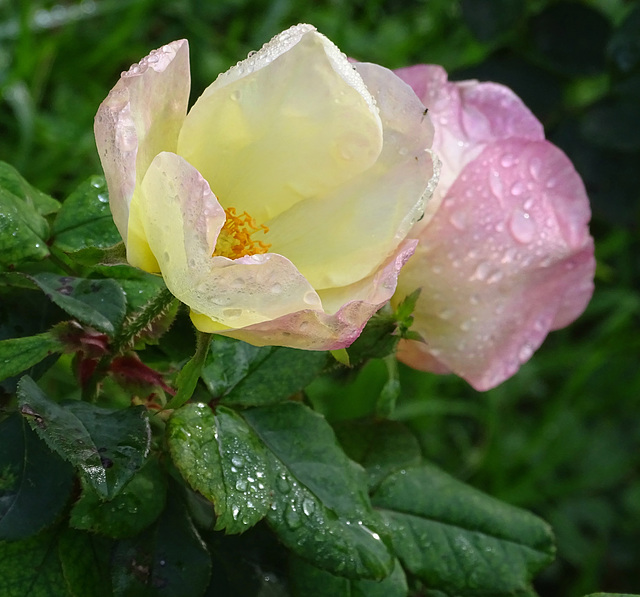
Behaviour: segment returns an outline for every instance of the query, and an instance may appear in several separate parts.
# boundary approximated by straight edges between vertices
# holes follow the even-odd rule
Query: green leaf
[[[0,269],[19,267],[22,262],[41,260],[50,254],[46,243],[49,236],[49,227],[47,222],[34,205],[0,187]]]
[[[272,467],[276,475],[273,503],[266,518],[282,542],[295,553],[318,567],[345,577],[382,579],[390,573],[393,567],[393,559],[377,532],[380,522],[371,508],[361,467],[348,459],[338,445],[333,431],[323,417],[299,403],[288,402],[275,405],[247,410],[242,414],[268,449]]]
[[[100,497],[88,484],[84,484],[82,494],[72,509],[69,523],[73,528],[98,533],[115,538],[129,537],[137,534],[153,523],[164,509],[166,497],[166,482],[157,458],[151,456],[144,465],[111,501],[102,501]]]
[[[126,252],[126,247],[123,241],[106,248],[89,247],[70,253],[69,256],[75,262],[81,265],[90,266],[98,265],[111,266],[122,265],[127,263]]]
[[[392,354],[396,347],[399,340],[399,336],[395,334],[397,327],[397,321],[393,314],[384,309],[374,315],[367,323],[361,334],[347,350],[351,365],[358,365],[369,359],[376,358],[381,358]]]
[[[48,356],[57,352],[62,352],[64,345],[56,336],[49,333],[44,333],[34,336],[30,336],[5,340],[0,341],[0,381],[16,375],[38,363]]]
[[[381,581],[376,581],[364,579],[360,580],[352,580],[338,576],[317,568],[299,558],[292,558],[290,569],[291,592],[293,597],[406,597],[408,593],[408,588],[404,571],[397,560],[391,574]]]
[[[535,595],[530,585],[531,577],[552,562],[554,552],[553,537],[549,526],[532,514],[501,502],[453,478],[430,464],[419,467],[404,469],[387,477],[372,497],[373,505],[380,510],[391,531],[394,550],[405,568],[423,580],[430,589],[438,590],[449,596],[459,597],[489,595],[496,597],[511,595]]]
[[[54,522],[64,507],[70,495],[74,476],[72,467],[51,452],[17,414],[0,423],[0,436],[3,448],[0,452],[0,540],[10,540],[23,539],[37,533]]]
[[[75,401],[58,404],[49,399],[29,377],[23,377],[18,386],[18,395],[20,410],[32,427],[50,448],[77,468],[85,481],[92,486],[103,499],[112,499],[142,466],[148,454],[150,442],[150,428],[146,409],[142,406],[113,411],[82,402]]]
[[[19,173],[14,167],[5,162],[0,162],[0,188],[5,189],[31,206],[40,214],[44,216],[54,213],[60,208],[60,203],[54,199],[29,184]]]
[[[100,176],[93,176],[84,182],[64,201],[53,225],[54,245],[65,252],[73,252],[88,248],[99,249],[106,249],[114,246],[122,240],[113,220],[109,206],[108,193],[104,177]]]
[[[0,594],[4,597],[71,597],[66,588],[61,566],[55,548],[57,541],[57,531],[51,530],[22,541],[0,542]]]
[[[373,489],[379,485],[385,477],[404,468],[420,464],[422,459],[420,446],[415,436],[402,424],[390,421],[349,421],[339,424],[336,428],[336,435],[347,455],[365,468],[368,476],[369,488]]]
[[[113,334],[122,324],[126,310],[126,300],[124,292],[117,282],[111,279],[101,279],[95,280],[61,276],[51,273],[41,273],[30,277],[45,293],[52,301],[65,311],[82,322],[108,334]]]
[[[209,347],[209,354],[202,372],[202,377],[214,397],[226,404],[248,406],[274,403],[288,398],[308,385],[324,367],[327,361],[327,353],[323,352],[298,350],[281,347],[256,347],[240,341],[215,335]]]
[[[185,508],[170,493],[166,509],[156,524],[139,536],[118,543],[113,554],[112,577],[114,597],[200,597],[207,587],[211,573],[211,560],[207,549],[188,516]]]
[[[129,313],[137,311],[141,309],[162,292],[167,291],[162,276],[153,275],[138,269],[127,266],[117,266],[102,269],[103,273],[116,279],[125,292],[127,300],[127,310]]]
[[[240,416],[228,408],[219,407],[215,414],[205,404],[189,404],[174,413],[167,426],[168,443],[175,464],[192,487],[213,502],[217,514],[216,529],[232,533],[240,533],[252,526],[264,517],[270,506],[274,480],[265,448]]]
[[[67,529],[61,534],[58,544],[58,554],[66,583],[72,597],[112,597],[111,580],[108,573],[111,543],[110,541],[101,537],[71,529]]]

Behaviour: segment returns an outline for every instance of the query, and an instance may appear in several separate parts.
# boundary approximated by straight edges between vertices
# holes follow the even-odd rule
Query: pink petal
[[[273,320],[233,330],[224,330],[219,333],[245,341],[258,346],[269,345],[285,346],[310,350],[333,350],[347,347],[356,340],[369,318],[393,295],[396,285],[399,271],[413,253],[417,242],[410,240],[403,242],[393,256],[389,258],[373,276],[348,288],[353,299],[345,303],[333,314],[321,311],[307,309],[291,313]]]
[[[442,67],[433,65],[418,65],[393,71],[411,86],[429,111],[435,127],[433,149],[442,162],[440,180],[432,201],[427,210],[426,218],[437,210],[441,200],[464,166],[476,158],[485,146],[490,143],[515,138],[534,140],[544,140],[544,132],[541,124],[519,98],[507,87],[493,83],[480,83],[476,81],[448,82],[446,72]]]
[[[568,324],[583,311],[592,294],[594,269],[593,242],[588,232],[589,206],[582,181],[565,155],[547,141],[510,140],[487,145],[479,156],[461,171],[446,194],[440,208],[430,221],[419,223],[412,233],[420,239],[420,245],[400,276],[398,300],[419,286],[423,289],[416,309],[414,329],[423,335],[427,344],[406,341],[398,357],[412,366],[433,371],[435,361],[465,379],[479,391],[494,387],[515,373],[540,345],[549,331]]]
[[[188,53],[188,42],[179,39],[152,52],[121,75],[120,79],[100,106],[95,118],[94,130],[99,154],[109,189],[111,210],[117,227],[126,243],[129,214],[129,207],[136,185],[140,183],[153,158],[162,151],[175,151],[179,131],[186,114],[190,90],[190,77]]]

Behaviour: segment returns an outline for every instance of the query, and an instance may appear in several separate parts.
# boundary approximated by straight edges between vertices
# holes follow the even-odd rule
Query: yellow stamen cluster
[[[246,211],[238,215],[235,208],[230,207],[225,209],[226,219],[218,237],[213,256],[223,256],[232,259],[236,259],[250,255],[267,253],[271,245],[260,241],[256,241],[251,238],[254,233],[261,231],[266,234],[270,229],[264,225],[258,225],[255,221]]]

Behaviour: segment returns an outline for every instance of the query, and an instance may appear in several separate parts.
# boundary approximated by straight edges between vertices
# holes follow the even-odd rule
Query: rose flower
[[[565,154],[545,139],[542,125],[511,90],[499,84],[471,81],[448,83],[446,72],[439,66],[419,65],[396,71],[414,90],[427,107],[435,125],[434,150],[442,161],[440,182],[423,218],[408,235],[420,241],[417,250],[401,273],[393,303],[420,287],[413,328],[425,341],[401,341],[398,357],[407,364],[421,370],[456,373],[478,390],[491,389],[515,373],[540,345],[549,331],[568,325],[583,312],[592,294],[595,264],[593,241],[589,233],[590,207],[582,181]]]
[[[99,109],[94,123],[97,145],[107,181],[114,220],[126,245],[128,262],[144,270],[162,275],[169,290],[191,308],[192,321],[199,330],[224,334],[258,345],[274,344],[309,349],[337,349],[351,344],[371,315],[394,294],[398,272],[417,244],[406,237],[435,185],[434,160],[430,151],[433,128],[414,92],[392,72],[374,64],[351,64],[335,45],[308,25],[298,25],[284,32],[218,78],[204,92],[187,113],[190,83],[187,41],[175,41],[154,52],[126,71]]]

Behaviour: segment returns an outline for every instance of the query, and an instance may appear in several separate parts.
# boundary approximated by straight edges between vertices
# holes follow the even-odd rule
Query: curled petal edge
[[[211,320],[197,313],[192,312],[191,317],[196,328],[206,331],[211,331],[241,340],[257,346],[273,345],[312,350],[334,350],[348,347],[357,339],[369,318],[385,303],[390,299],[396,288],[398,273],[415,250],[417,244],[417,240],[405,240],[372,277],[358,283],[355,292],[358,298],[345,303],[333,314],[318,310],[306,309],[298,311],[267,321],[237,329],[212,329],[207,327]],[[366,286],[369,292],[363,292]]]

